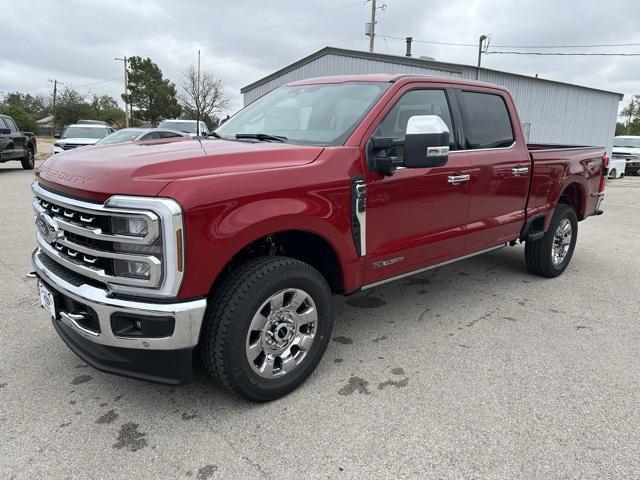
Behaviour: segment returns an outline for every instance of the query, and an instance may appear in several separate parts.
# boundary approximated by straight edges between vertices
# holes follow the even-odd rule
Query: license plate
[[[38,288],[41,304],[43,308],[51,317],[55,319],[56,317],[55,303],[53,294],[40,282],[38,282]]]

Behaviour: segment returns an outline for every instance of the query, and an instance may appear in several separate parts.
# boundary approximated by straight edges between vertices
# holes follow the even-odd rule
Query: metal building
[[[532,143],[556,143],[605,146],[611,152],[617,118],[618,106],[623,94],[534,77],[482,68],[478,71],[475,66],[447,63],[427,59],[326,47],[253,83],[242,88],[243,100],[246,105],[279,86],[301,79],[335,75],[380,73],[446,76],[474,80],[478,74],[478,80],[504,86],[510,90],[515,100],[525,132]]]

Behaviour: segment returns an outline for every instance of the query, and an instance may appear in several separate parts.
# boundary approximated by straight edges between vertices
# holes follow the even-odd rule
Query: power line
[[[364,5],[362,1],[360,1],[340,7],[315,13],[315,14],[310,15],[279,24],[274,25],[251,31],[232,36],[210,41],[196,43],[190,46],[177,48],[164,51],[147,54],[141,54],[141,56],[146,56],[151,57],[173,52],[191,49],[195,49],[204,45],[213,44],[235,39],[280,28],[311,19],[340,11],[360,5]]]
[[[525,55],[548,56],[626,56],[624,57],[640,56],[640,53],[596,53],[574,52],[528,52],[506,51],[491,51],[487,52],[483,52],[488,55],[492,54],[515,55]]]

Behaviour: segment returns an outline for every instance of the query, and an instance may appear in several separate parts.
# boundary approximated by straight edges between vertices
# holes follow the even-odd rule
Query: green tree
[[[31,116],[37,119],[43,118],[50,113],[49,100],[43,96],[35,96],[28,93],[16,92],[12,92],[5,96],[2,102],[5,105],[9,107],[14,107]]]
[[[38,126],[37,126],[35,118],[31,115],[18,106],[2,103],[0,106],[0,113],[12,117],[15,122],[17,126],[21,131],[25,131],[36,132]]]
[[[132,113],[134,117],[154,123],[158,123],[162,118],[174,118],[180,116],[181,108],[176,97],[176,89],[174,84],[167,79],[163,78],[160,68],[148,58],[134,56],[129,59],[127,93],[122,95],[123,100],[132,106]]]
[[[622,110],[619,115],[621,117],[625,120],[623,129],[616,127],[616,135],[640,135],[640,95],[634,95],[629,105]]]
[[[92,119],[101,120],[110,124],[114,124],[119,127],[123,126],[124,122],[124,112],[118,105],[115,99],[109,96],[105,95],[98,97],[95,94],[91,102],[92,113],[93,115]]]
[[[56,127],[61,128],[67,125],[75,123],[80,119],[92,119],[94,115],[90,104],[86,100],[85,96],[81,94],[77,91],[66,87],[58,96],[56,100],[56,106],[53,112],[55,118],[53,123]]]

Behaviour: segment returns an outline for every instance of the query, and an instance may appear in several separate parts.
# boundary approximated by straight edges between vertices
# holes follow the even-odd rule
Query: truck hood
[[[113,194],[155,196],[171,181],[184,178],[289,167],[306,164],[314,161],[322,151],[322,147],[293,145],[282,143],[212,140],[199,141],[184,138],[167,141],[163,140],[152,142],[134,142],[111,145],[98,145],[77,150],[70,150],[50,157],[36,172],[39,181],[49,188],[87,199],[103,201]]]

